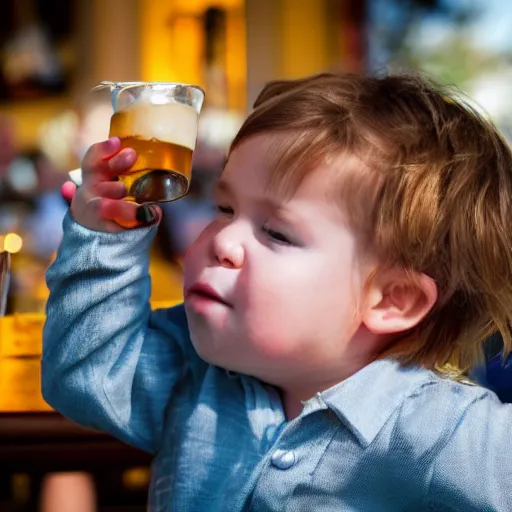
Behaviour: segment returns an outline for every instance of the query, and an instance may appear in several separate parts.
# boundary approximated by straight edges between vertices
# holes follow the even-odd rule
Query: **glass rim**
[[[100,89],[108,87],[113,88],[118,88],[118,95],[122,90],[131,89],[138,87],[152,87],[150,88],[161,86],[164,88],[168,87],[170,89],[180,87],[188,88],[198,90],[204,97],[205,93],[204,89],[198,85],[181,82],[161,82],[133,81],[135,82],[127,81],[103,81],[91,89],[91,92],[99,91]]]

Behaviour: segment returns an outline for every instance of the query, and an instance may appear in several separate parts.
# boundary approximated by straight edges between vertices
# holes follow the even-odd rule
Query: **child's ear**
[[[421,273],[412,275],[400,270],[391,270],[375,277],[370,286],[367,294],[363,311],[363,323],[370,332],[383,335],[404,332],[418,325],[431,310],[436,303],[438,294],[437,286],[434,280],[426,275]]]

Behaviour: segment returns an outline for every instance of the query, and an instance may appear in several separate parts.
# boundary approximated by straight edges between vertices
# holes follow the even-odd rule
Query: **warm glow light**
[[[325,34],[327,19],[325,15],[325,2],[312,2],[308,0],[282,0],[282,39],[280,46],[282,50],[280,75],[284,78],[293,79],[320,72],[328,68],[328,50],[326,37],[304,37],[305,30],[310,34]]]
[[[140,8],[140,29],[141,79],[148,81],[176,81],[196,84],[205,88],[209,84],[205,75],[203,15],[208,7],[221,7],[227,11],[226,28],[225,70],[228,92],[228,104],[226,108],[246,112],[246,54],[244,4],[244,0],[173,0],[172,2],[160,0],[139,0]],[[213,92],[207,90],[207,102],[212,100]]]
[[[128,489],[133,490],[144,489],[149,485],[150,479],[150,475],[149,470],[145,467],[135,467],[126,470],[122,476],[122,480],[124,484]]]
[[[11,253],[15,253],[19,252],[22,247],[23,243],[22,237],[17,234],[13,233],[8,233],[4,238],[3,243],[3,247],[4,251]]]

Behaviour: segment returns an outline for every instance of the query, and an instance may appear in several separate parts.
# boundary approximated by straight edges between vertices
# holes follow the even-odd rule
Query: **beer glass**
[[[98,87],[110,87],[114,112],[111,118],[109,135],[120,137],[122,147],[132,147],[137,153],[138,159],[128,172],[122,174],[118,177],[126,186],[128,193],[126,199],[140,203],[173,201],[187,194],[191,177],[192,159],[197,137],[198,121],[204,98],[204,91],[199,86],[176,83],[161,83],[139,82],[137,83],[104,83]]]

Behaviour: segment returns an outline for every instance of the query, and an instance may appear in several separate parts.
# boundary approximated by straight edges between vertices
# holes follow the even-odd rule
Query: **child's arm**
[[[129,443],[152,452],[157,446],[162,428],[163,414],[173,388],[185,367],[183,350],[186,350],[186,324],[182,308],[151,313],[149,305],[150,283],[148,275],[148,247],[153,236],[152,229],[134,230],[115,234],[91,232],[76,223],[68,216],[65,220],[65,236],[56,260],[47,273],[47,280],[50,290],[44,336],[42,379],[44,398],[55,408],[78,423],[105,430]]]
[[[144,450],[156,451],[163,428],[164,412],[174,387],[183,375],[193,352],[187,336],[186,323],[182,307],[151,313],[149,305],[150,283],[148,274],[149,248],[155,229],[150,227],[126,230],[121,226],[136,225],[136,205],[120,199],[126,194],[121,183],[112,180],[113,175],[130,167],[136,157],[133,150],[120,150],[120,139],[111,139],[90,149],[83,162],[84,183],[76,192],[64,224],[64,238],[56,260],[46,274],[50,292],[43,341],[42,386],[45,399],[55,408],[79,423],[104,430]]]

